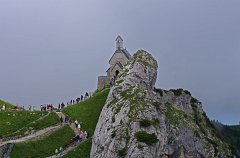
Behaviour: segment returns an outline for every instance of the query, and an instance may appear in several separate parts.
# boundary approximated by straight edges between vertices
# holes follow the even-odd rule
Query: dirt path
[[[74,123],[69,124],[70,123],[65,123],[67,124],[70,126],[73,131],[74,131],[75,135],[79,134],[79,132],[75,126]],[[61,112],[56,112],[56,113],[59,117],[60,119],[62,117],[64,121],[66,116]]]
[[[55,131],[61,127],[61,125],[55,125],[57,126],[53,126],[43,129],[44,130],[40,130],[34,133],[24,137],[18,139],[6,141],[4,142],[1,143],[3,144],[0,144],[0,147],[6,144],[11,143],[17,143],[24,142],[30,140],[39,138],[44,137],[50,133],[54,132]]]
[[[48,157],[46,158],[59,158],[65,155],[71,151],[75,149],[82,143],[88,140],[88,139],[86,139],[80,142],[75,143],[70,145],[66,148],[63,150],[62,154],[59,154]],[[88,138],[90,139],[92,138]]]
[[[60,154],[54,155],[53,155],[47,158],[59,158],[63,156],[64,155],[65,155],[71,151],[75,149],[82,143],[86,141],[88,139],[86,139],[80,142],[70,144],[68,147],[63,150],[61,156]],[[70,124],[68,124],[72,129],[74,131],[75,135],[79,134],[79,132],[77,128],[76,128],[74,123]],[[66,116],[61,112],[57,112],[57,113],[60,118],[62,117],[64,120]],[[90,137],[89,139],[91,139]]]
[[[47,114],[42,117],[38,118],[38,119],[33,121],[33,122],[31,122],[20,129],[19,129],[12,133],[16,133],[16,132],[21,130],[25,128],[34,122],[36,122],[41,120],[47,117],[50,113],[49,111]]]
[[[0,144],[0,147],[6,144],[11,143],[17,143],[24,142],[30,140],[32,140],[44,137],[55,131],[61,127],[61,125],[54,125],[56,126],[51,126],[47,128],[40,130],[32,134],[28,135],[27,136],[12,140],[5,141]],[[71,127],[75,134],[78,134],[79,133],[77,129],[75,128],[74,124],[69,124],[65,123]],[[62,117],[64,119],[65,119],[65,115],[61,112],[56,112],[56,113],[60,119]],[[40,120],[44,118],[39,118],[41,119],[37,119]],[[45,118],[47,115],[49,114],[45,115]]]
[[[63,126],[61,125],[55,125],[57,126],[52,126],[36,132],[27,136],[13,140],[5,141],[0,144],[0,147],[9,143],[18,143],[25,142],[30,140],[34,140],[45,137],[55,131],[61,127]],[[71,144],[66,148],[63,151],[61,155],[60,154],[48,157],[51,158],[57,158],[62,156],[73,150],[79,146],[82,142],[86,141],[87,140],[83,140],[83,141],[72,144]],[[72,124],[66,123],[62,123],[70,126],[73,131],[74,131],[75,135],[79,134],[79,132],[75,126],[73,122]],[[66,116],[61,112],[56,112],[56,113],[60,119],[62,117],[64,121]]]

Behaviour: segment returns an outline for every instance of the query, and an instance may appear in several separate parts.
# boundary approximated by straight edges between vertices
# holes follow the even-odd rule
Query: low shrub
[[[150,134],[145,131],[138,131],[140,132],[136,132],[135,135],[134,135],[137,140],[137,141],[146,143],[147,145],[151,145],[157,143],[158,141],[157,137],[154,133]]]
[[[184,93],[190,95],[191,97],[191,93],[187,90],[184,90]]]
[[[151,126],[151,121],[147,119],[142,120],[140,122],[140,126],[143,127],[147,127]]]
[[[120,150],[118,150],[118,156],[121,157],[125,157],[127,154],[127,148],[126,147]]]
[[[182,94],[183,90],[184,89],[170,89],[172,90],[169,90],[173,92],[175,96],[180,96]]]
[[[163,90],[161,89],[154,88],[154,91],[160,94],[160,96],[163,96]]]
[[[116,135],[116,131],[113,131],[111,135],[111,138],[114,138]]]

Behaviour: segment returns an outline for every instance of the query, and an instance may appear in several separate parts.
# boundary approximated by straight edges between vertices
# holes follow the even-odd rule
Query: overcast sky
[[[115,38],[119,33],[123,38],[125,47],[132,54],[139,49],[144,49],[150,52],[158,61],[159,65],[158,78],[156,86],[165,89],[182,87],[189,90],[194,96],[203,102],[203,108],[211,119],[217,119],[226,124],[237,124],[240,120],[240,61],[240,0],[234,0],[147,0],[91,0],[85,1],[73,0],[0,0],[0,98],[19,105],[38,105],[46,103],[56,103],[69,100],[89,91],[95,91],[98,75],[103,75],[108,67],[108,61],[115,50]]]

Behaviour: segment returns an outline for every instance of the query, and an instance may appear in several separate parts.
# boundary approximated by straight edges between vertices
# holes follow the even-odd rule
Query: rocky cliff
[[[119,157],[144,158],[167,158],[190,157],[194,158],[215,157],[233,157],[228,145],[217,136],[214,129],[202,108],[201,102],[191,96],[190,92],[182,89],[172,90],[168,91],[154,88],[157,76],[157,71],[158,65],[156,60],[146,51],[141,50],[134,54],[129,63],[120,74],[115,86],[111,88],[108,98],[100,116],[95,130],[91,152],[91,158],[115,158]]]

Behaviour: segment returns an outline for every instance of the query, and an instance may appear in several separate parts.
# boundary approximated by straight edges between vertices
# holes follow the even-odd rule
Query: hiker
[[[2,135],[0,135],[0,144],[2,144],[2,139],[3,139]]]
[[[110,85],[111,87],[114,86],[115,82],[114,78],[112,77],[110,81]]]
[[[79,135],[77,135],[71,139],[71,142],[74,143],[78,141],[79,141],[80,138]]]
[[[81,130],[79,135],[81,142],[84,138],[84,135],[82,131]]]
[[[63,149],[64,148],[60,147],[59,150],[60,155],[62,155]]]
[[[64,118],[60,117],[60,122],[63,123],[63,119]]]
[[[81,95],[81,101],[83,101],[83,95]]]
[[[55,152],[56,156],[58,153],[58,149],[56,147]]]
[[[77,103],[79,103],[81,99],[78,97],[76,100]]]
[[[5,103],[2,107],[2,110],[5,111],[6,110],[6,106]]]
[[[65,105],[62,101],[61,105],[61,109],[63,109]]]
[[[86,100],[89,96],[88,92],[86,92],[85,94],[85,98]]]
[[[72,120],[69,118],[68,117],[68,121],[70,125],[72,124]]]
[[[66,116],[64,120],[65,123],[68,123],[68,117]]]
[[[75,122],[75,127],[78,128],[78,121],[76,119],[75,121],[74,124]]]
[[[88,139],[88,134],[86,130],[84,133],[86,139]]]
[[[80,122],[77,127],[79,131],[81,131],[81,127]]]

